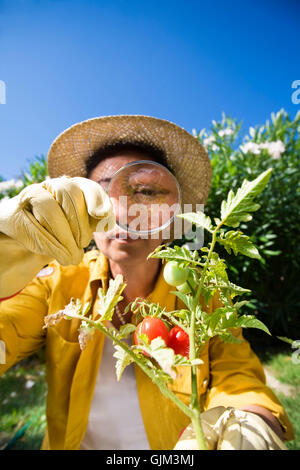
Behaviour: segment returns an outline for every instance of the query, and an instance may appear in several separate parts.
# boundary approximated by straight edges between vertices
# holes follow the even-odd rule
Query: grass
[[[295,355],[293,358],[293,349],[285,352],[270,353],[269,357],[265,358],[264,363],[266,365],[270,368],[275,376],[281,383],[291,385],[294,387],[294,392],[290,397],[274,389],[272,389],[284,407],[294,428],[295,438],[294,440],[287,443],[287,448],[295,450],[300,450],[300,359],[298,363],[295,360]]]
[[[295,439],[286,443],[288,448],[294,450],[300,450],[300,355],[300,351],[281,341],[275,337],[271,337],[257,330],[250,330],[244,331],[244,335],[250,343],[252,348],[263,363],[277,380],[283,384],[290,385],[293,389],[291,395],[287,395],[281,392],[277,389],[271,387],[273,391],[282,404],[294,428]]]
[[[45,413],[47,388],[45,380],[45,366],[40,356],[33,356],[20,362],[5,373],[0,379],[0,402],[1,406],[0,419],[0,442],[2,437],[11,437],[30,420],[31,422],[24,435],[9,448],[13,450],[22,449],[34,450],[40,448],[46,425]],[[266,343],[264,335],[264,343],[256,343],[251,345],[264,364],[280,382],[294,386],[295,394],[288,396],[273,388],[273,390],[285,409],[294,428],[295,439],[287,443],[288,449],[300,450],[300,357],[293,356],[294,350],[285,345],[278,343]]]
[[[13,437],[23,426],[30,421],[30,423],[24,434],[9,448],[13,450],[21,449],[34,450],[40,449],[46,426],[46,418],[45,414],[47,386],[45,379],[45,366],[38,356],[33,356],[18,363],[0,377],[0,402],[1,406],[0,417],[0,448],[4,446],[8,439]]]

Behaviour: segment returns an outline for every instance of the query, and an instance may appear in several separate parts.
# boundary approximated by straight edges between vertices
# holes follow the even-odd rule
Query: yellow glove
[[[287,450],[287,448],[278,436],[262,418],[255,414],[237,409],[219,406],[208,410],[201,414],[201,419],[203,430],[209,450]],[[192,425],[190,424],[181,435],[173,450],[199,450]]]
[[[64,176],[59,178],[50,179],[38,184],[33,184],[25,188],[15,197],[7,201],[0,203],[0,250],[1,254],[0,275],[0,299],[11,296],[25,287],[40,270],[46,264],[55,259],[62,265],[79,264],[84,254],[83,248],[88,246],[94,231],[104,231],[111,230],[115,224],[115,218],[111,202],[108,196],[101,186],[92,180],[80,177],[71,178]]]

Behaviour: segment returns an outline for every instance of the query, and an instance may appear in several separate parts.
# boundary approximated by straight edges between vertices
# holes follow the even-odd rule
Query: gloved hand
[[[7,201],[0,203],[0,250],[1,254],[0,275],[0,299],[14,294],[24,288],[40,270],[46,264],[55,259],[62,265],[79,264],[84,254],[83,248],[88,246],[94,231],[104,231],[111,230],[115,224],[115,218],[112,205],[108,196],[101,186],[95,182],[81,177],[72,178],[64,176],[59,178],[50,179],[38,184],[33,184],[25,188],[15,197]]]
[[[203,430],[209,450],[287,450],[287,448],[278,436],[262,418],[256,414],[229,407],[227,408],[220,406],[207,410],[201,414],[201,419]],[[192,425],[191,423],[181,435],[173,450],[199,450]]]

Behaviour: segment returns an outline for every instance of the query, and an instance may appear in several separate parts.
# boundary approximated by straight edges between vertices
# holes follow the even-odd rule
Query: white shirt
[[[142,420],[137,393],[134,367],[133,363],[127,366],[123,372],[119,383],[117,380],[115,368],[116,358],[112,357],[115,350],[111,339],[105,336],[101,361],[96,382],[94,394],[90,410],[88,426],[80,448],[83,450],[137,450],[150,449]],[[131,344],[130,335],[126,341]]]

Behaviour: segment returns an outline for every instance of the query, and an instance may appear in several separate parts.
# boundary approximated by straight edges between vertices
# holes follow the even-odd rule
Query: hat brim
[[[92,118],[73,125],[60,134],[54,141],[49,150],[47,158],[49,175],[53,178],[65,175],[73,177],[78,176],[87,177],[86,162],[95,152],[109,144],[125,142],[139,142],[146,143],[164,152],[168,166],[178,180],[181,190],[183,204],[192,204],[191,211],[195,209],[195,204],[205,204],[210,189],[212,172],[209,158],[205,149],[196,138],[179,126],[169,121],[148,116],[138,115],[117,115]]]

